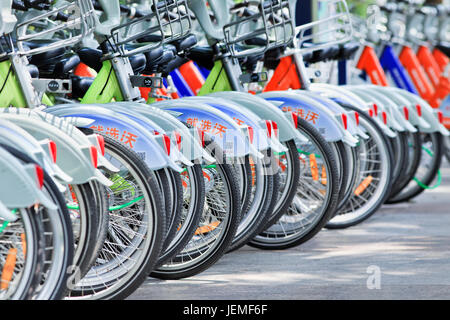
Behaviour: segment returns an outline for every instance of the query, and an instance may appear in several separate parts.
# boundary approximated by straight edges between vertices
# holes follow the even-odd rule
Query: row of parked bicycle
[[[440,165],[448,138],[448,83],[450,26],[447,7],[426,7],[406,2],[395,6],[371,7],[367,20],[352,16],[345,0],[320,0],[317,4],[320,15],[312,22],[295,27],[295,9],[302,11],[302,2],[294,0],[247,0],[243,1],[185,0],[122,1],[114,0],[1,0],[0,9],[0,299],[122,299],[133,293],[149,276],[164,279],[178,279],[193,276],[212,266],[222,255],[247,244],[262,249],[285,249],[300,245],[315,236],[322,228],[344,228],[360,223],[377,211],[382,204],[406,201],[440,184]],[[426,79],[432,91],[421,94]]]

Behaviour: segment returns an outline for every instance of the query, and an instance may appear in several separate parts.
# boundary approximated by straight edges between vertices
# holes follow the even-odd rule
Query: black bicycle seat
[[[77,52],[82,62],[91,68],[98,72],[99,72],[102,67],[101,57],[102,59],[103,55],[103,52],[99,49],[89,48],[85,47],[87,48],[82,48]]]
[[[340,60],[348,60],[352,58],[356,53],[360,47],[360,43],[356,42],[347,42],[349,43],[345,43],[340,46],[340,52],[338,55],[337,59]]]
[[[66,48],[62,47],[62,48],[53,49],[42,53],[31,56],[30,62],[38,67],[48,64],[55,63],[62,59],[67,52]],[[42,41],[24,42],[24,45],[30,48],[30,49],[34,49],[38,48],[45,47],[52,43],[51,39],[46,41]]]
[[[312,51],[313,52],[312,56],[309,60],[308,62],[312,63],[323,62],[334,59],[338,56],[340,52],[340,48],[339,45],[333,45],[328,47],[324,48],[317,49]],[[309,44],[305,43],[304,45],[305,47],[309,47],[314,45],[316,44]]]
[[[146,66],[144,70],[145,73],[152,74],[158,72],[158,69],[171,61],[175,58],[175,51],[176,51],[175,47],[171,45],[168,45],[161,48],[162,52],[162,54],[156,59],[151,59],[147,58],[147,61]]]
[[[91,68],[98,72],[100,71],[103,65],[101,59],[103,56],[103,52],[99,49],[87,48],[83,48],[78,51],[79,58],[80,56],[81,61]],[[144,54],[137,54],[130,57],[129,56],[129,60],[133,70],[136,74],[141,73],[145,69],[147,62],[146,58]]]
[[[42,77],[47,78],[66,78],[70,71],[75,69],[81,61],[78,55],[74,54],[70,55],[65,57],[61,60],[55,63],[54,62],[48,63],[39,67],[39,71]]]
[[[80,99],[84,97],[86,93],[94,81],[94,78],[81,77],[77,76],[73,76],[71,77],[72,83],[72,98],[76,99]]]
[[[193,48],[188,52],[187,57],[191,60],[197,63],[198,65],[210,70],[213,68],[214,64],[214,52],[212,48],[208,47],[197,46]]]
[[[193,47],[197,44],[197,39],[195,35],[189,35],[181,39],[179,39],[171,42],[169,43],[175,47],[177,52],[180,52],[185,51]]]

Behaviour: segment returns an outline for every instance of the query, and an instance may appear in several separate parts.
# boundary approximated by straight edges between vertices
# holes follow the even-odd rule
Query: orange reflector
[[[327,176],[325,166],[322,166],[321,181],[322,184],[325,185],[327,184]]]
[[[256,167],[254,162],[250,157],[249,161],[251,169],[252,179],[252,186],[254,186],[256,182]]]
[[[26,256],[27,249],[26,242],[26,237],[24,233],[21,233],[21,243],[22,247],[23,255]]]
[[[2,268],[1,280],[0,289],[4,290],[8,289],[10,283],[13,277],[14,271],[16,265],[17,249],[13,248],[10,248],[8,252],[3,269]]]
[[[318,181],[319,179],[319,172],[316,158],[315,154],[310,154],[309,158],[310,162],[310,165],[312,177],[314,181]]]
[[[378,116],[378,105],[377,104],[373,104],[373,108],[375,116]]]
[[[286,165],[281,162],[280,159],[277,158],[276,160],[278,165],[283,172],[285,172],[287,168]]]
[[[204,234],[212,231],[217,228],[220,224],[220,221],[215,221],[207,225],[196,228],[198,229],[195,231],[195,235]]]
[[[203,177],[207,179],[209,181],[211,181],[211,176],[209,175],[204,171],[203,172]]]
[[[373,177],[371,176],[367,176],[356,189],[354,193],[357,197],[358,196],[364,192],[371,183],[373,181]]]

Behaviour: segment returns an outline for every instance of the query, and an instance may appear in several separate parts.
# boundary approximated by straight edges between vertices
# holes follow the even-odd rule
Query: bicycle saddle
[[[99,72],[102,67],[101,57],[103,57],[103,53],[101,49],[86,48],[82,48],[77,52],[82,62],[96,71]],[[129,57],[129,60],[133,69],[136,74],[141,72],[145,69],[146,63],[146,58],[144,54],[139,54]]]
[[[40,67],[48,64],[55,63],[61,60],[67,52],[67,48],[59,48],[51,50],[45,52],[34,55],[29,59],[30,63]],[[53,42],[50,40],[43,41],[24,42],[24,45],[31,49],[39,48],[47,46]]]
[[[309,60],[308,62],[313,63],[322,62],[334,59],[337,57],[340,52],[340,48],[339,45],[333,45],[326,48],[322,48],[314,50],[313,51],[312,56]],[[316,44],[309,44],[305,43],[304,45],[307,49],[307,47],[315,45]]]
[[[197,39],[195,35],[189,35],[181,39],[179,39],[171,42],[169,43],[175,47],[177,52],[181,52],[191,48],[195,46],[197,43]]]
[[[335,58],[338,60],[347,60],[353,58],[353,57],[356,53],[360,47],[360,43],[356,42],[347,42],[349,43],[345,43],[340,46],[340,51],[337,57]]]
[[[213,68],[214,64],[214,53],[213,48],[206,46],[195,46],[197,47],[193,47],[187,54],[187,57],[191,60],[198,64],[198,65],[210,70]]]
[[[77,76],[73,76],[71,77],[72,83],[72,98],[76,99],[80,99],[84,97],[86,93],[94,81],[94,78],[82,77]]]
[[[168,46],[160,47],[161,53],[161,54],[158,58],[154,59],[147,57],[147,60],[144,72],[148,74],[152,74],[158,72],[159,68],[164,65],[168,63],[174,59],[176,55],[176,50],[174,46],[172,45],[166,45]]]
[[[66,56],[61,60],[55,63],[54,61],[47,63],[43,65],[38,68],[40,73],[42,77],[47,78],[66,78],[69,72],[77,67],[81,61],[78,55],[72,54],[73,55]]]

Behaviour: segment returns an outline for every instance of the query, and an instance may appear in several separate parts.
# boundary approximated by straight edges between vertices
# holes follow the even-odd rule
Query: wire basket
[[[17,24],[15,30],[15,34],[17,41],[17,54],[24,55],[30,56],[46,52],[60,48],[74,46],[95,29],[95,12],[91,0],[73,0],[68,3],[44,13],[31,18]],[[34,42],[38,43],[43,40],[46,45],[38,46],[28,46],[29,42]],[[40,25],[45,27],[39,28],[35,27]]]
[[[161,46],[166,43],[172,42],[185,37],[190,34],[192,26],[186,2],[185,0],[153,0],[152,12],[142,17],[133,19],[113,29],[111,33],[113,42],[121,56],[127,57],[148,51],[154,48]],[[141,45],[132,47],[126,46],[140,40],[146,43]]]
[[[299,26],[295,28],[295,38],[294,42],[296,47],[304,53],[310,52],[337,44],[346,42],[352,39],[353,28],[352,27],[352,19],[347,4],[345,0],[317,0],[318,11],[322,13],[322,15],[319,19],[313,22]]]
[[[292,41],[294,34],[294,25],[291,8],[288,0],[272,0],[266,1],[262,0],[260,1],[245,1],[237,5],[231,10],[234,14],[233,21],[223,27],[225,37],[224,41],[230,52],[232,57],[239,58],[254,55],[262,54],[268,50],[287,45]]]

